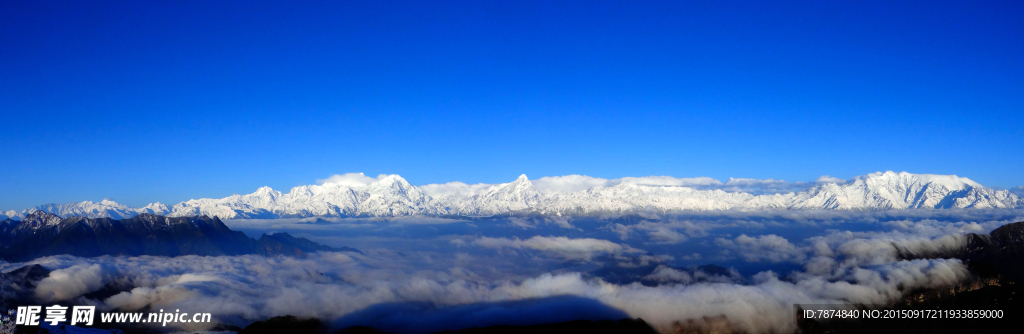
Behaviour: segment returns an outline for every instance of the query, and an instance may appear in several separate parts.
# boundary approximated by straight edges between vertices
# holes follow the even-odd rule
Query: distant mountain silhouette
[[[242,232],[231,230],[218,217],[167,217],[144,213],[131,218],[123,219],[70,217],[64,219],[42,211],[35,211],[20,221],[9,219],[0,221],[0,259],[16,262],[26,261],[40,257],[65,254],[84,257],[107,255],[125,255],[132,256],[145,255],[168,256],[193,255],[230,255],[257,254],[267,256],[281,255],[303,257],[312,252],[321,251],[359,251],[348,247],[338,248],[321,245],[304,238],[296,238],[285,233],[263,234],[258,241],[248,237]]]

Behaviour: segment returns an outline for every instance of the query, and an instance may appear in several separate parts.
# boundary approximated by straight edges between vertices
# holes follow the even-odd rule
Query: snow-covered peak
[[[538,192],[526,175],[521,175],[514,182],[492,185],[475,195],[464,198],[455,198],[449,197],[441,198],[433,203],[438,206],[438,210],[458,215],[491,215],[503,213],[525,211],[538,206],[546,197]]]
[[[166,214],[170,212],[170,207],[164,204],[159,202],[155,202],[142,207],[140,213],[145,213],[157,215],[162,215]]]
[[[0,214],[0,221],[8,219],[16,220],[20,220],[24,218],[24,216],[18,212],[13,210],[8,210],[8,211],[1,213]]]
[[[540,195],[535,189],[531,181],[523,174],[514,181],[510,183],[499,184],[491,187],[478,196],[482,198],[494,201],[523,202],[523,203],[534,202],[538,200]]]
[[[543,177],[532,181],[539,192],[546,194],[565,194],[606,187],[612,187],[621,184],[629,184],[641,186],[666,187],[683,187],[706,188],[724,185],[721,181],[708,177],[680,178],[665,176],[625,177],[617,179],[607,179],[576,174],[570,175],[550,177]]]
[[[365,190],[372,194],[391,197],[402,197],[414,200],[422,200],[425,196],[421,190],[414,186],[398,175],[388,175],[365,186]]]
[[[398,175],[380,175],[374,178],[359,174],[336,175],[320,184],[294,187],[287,194],[263,186],[250,194],[188,200],[171,207],[155,202],[142,208],[132,208],[110,201],[42,205],[34,209],[66,217],[72,216],[126,218],[145,213],[178,216],[206,215],[227,218],[330,217],[432,215],[489,215],[519,212],[536,212],[546,214],[588,214],[645,210],[663,211],[750,209],[804,209],[877,210],[921,208],[1024,208],[1024,199],[1009,191],[987,188],[969,179],[952,175],[917,174],[887,171],[858,176],[848,180],[823,176],[812,182],[788,182],[780,180],[731,178],[725,183],[711,178],[677,178],[665,176],[633,177],[606,179],[577,175],[531,179],[522,174],[510,183],[471,185],[455,182],[417,187]],[[26,212],[6,212],[5,216],[26,216]]]
[[[843,184],[835,183],[823,184],[800,193],[792,208],[863,209],[949,208],[965,208],[969,207],[984,208],[1008,208],[1019,207],[1023,204],[1020,198],[1008,192],[989,189],[967,178],[950,175],[916,174],[901,172],[886,171],[873,173],[856,177]]]
[[[279,193],[268,186],[264,186],[259,188],[253,193],[253,195],[266,196],[272,196],[278,193]]]
[[[388,188],[403,189],[413,187],[407,180],[396,174],[389,175],[383,176],[367,185],[365,187],[372,188],[379,188],[383,187]]]
[[[110,199],[104,199],[97,203],[89,201],[77,202],[62,204],[48,204],[38,206],[32,209],[54,214],[61,217],[69,217],[73,216],[99,218],[105,218],[120,219],[133,217],[141,213],[165,214],[169,212],[168,208],[164,204],[154,203],[142,208],[133,208],[116,202]]]
[[[961,190],[969,187],[982,188],[983,186],[967,178],[954,175],[915,174],[904,172],[897,173],[892,171],[877,172],[852,178],[852,183],[861,183],[873,187],[901,187],[905,188],[917,185],[927,185],[952,190]]]
[[[40,210],[32,210],[26,214],[20,225],[21,228],[39,228],[41,227],[58,225],[62,222],[62,218],[56,215]]]

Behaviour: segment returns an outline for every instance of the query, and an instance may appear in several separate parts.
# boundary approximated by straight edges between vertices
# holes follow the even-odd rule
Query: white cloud
[[[837,264],[834,258],[825,256],[817,256],[812,258],[803,265],[808,274],[816,276],[829,276],[837,266]]]
[[[755,237],[750,237],[744,234],[737,237],[733,240],[722,238],[715,238],[715,244],[721,247],[734,251],[747,262],[754,262],[769,261],[775,263],[787,261],[796,262],[802,261],[805,257],[805,253],[794,245],[784,238],[777,235],[772,234]]]
[[[528,248],[560,256],[566,259],[590,259],[597,255],[604,254],[619,254],[625,252],[637,253],[641,251],[606,240],[587,238],[574,239],[565,237],[549,237],[535,236],[525,240],[517,239],[481,237],[473,242],[482,247],[495,249],[510,248],[519,249]]]
[[[645,276],[643,280],[653,281],[663,283],[679,283],[686,284],[691,282],[692,278],[688,272],[679,270],[663,265],[659,265],[653,272]]]
[[[900,258],[900,254],[920,257],[924,257],[947,254],[963,246],[966,240],[963,235],[947,235],[933,239],[916,237],[903,239],[895,239],[888,237],[883,237],[868,239],[855,239],[841,243],[835,250],[845,258],[844,265],[849,266],[873,265],[895,261]]]
[[[22,215],[17,212],[13,210],[11,210],[4,212],[0,213],[0,220],[5,220],[9,218],[16,220],[19,220],[23,218],[23,215]]]
[[[33,261],[56,271],[41,282],[35,296],[46,300],[71,299],[78,305],[97,305],[100,310],[177,309],[189,312],[211,312],[224,323],[242,326],[252,321],[285,314],[330,320],[378,305],[410,302],[442,307],[568,295],[591,299],[647,321],[663,332],[672,332],[674,322],[703,326],[717,320],[740,332],[793,332],[792,304],[797,303],[853,303],[882,304],[897,300],[913,289],[947,286],[968,278],[965,265],[954,259],[900,261],[895,253],[936,254],[957,246],[960,233],[983,233],[1019,218],[1002,218],[1019,211],[927,211],[903,212],[723,212],[694,214],[686,220],[647,221],[631,224],[572,222],[585,230],[563,229],[532,221],[546,233],[566,232],[568,236],[483,237],[479,235],[502,236],[502,224],[472,226],[463,230],[439,232],[435,239],[419,234],[410,239],[407,232],[460,227],[456,224],[409,224],[377,219],[338,219],[336,224],[297,225],[318,233],[344,225],[343,233],[357,239],[387,238],[393,245],[419,243],[420,249],[361,248],[364,253],[313,253],[306,259],[239,256],[123,257],[78,258],[58,255]],[[660,231],[672,231],[695,245],[708,235],[714,244],[748,261],[800,263],[804,269],[782,282],[774,273],[764,272],[745,280],[734,273],[727,276],[675,269],[668,255],[636,255],[640,251],[621,243],[580,236],[607,235],[608,229],[658,244],[673,238],[658,238]],[[589,277],[590,268],[607,264],[591,262],[610,256],[612,264],[627,253],[649,265],[667,264],[641,276],[663,285],[615,284]],[[88,300],[80,296],[116,279],[133,284],[129,290],[107,298]],[[798,229],[806,227],[829,229],[822,235],[792,242],[764,228]],[[667,243],[652,247],[686,260],[703,258],[689,249],[677,252]],[[747,232],[739,237],[715,235],[724,226]],[[717,248],[707,247],[703,260],[714,261]],[[0,263],[5,272],[24,264]],[[196,324],[179,324],[184,330],[201,330]],[[504,250],[522,251],[526,256],[509,256]],[[478,247],[499,248],[503,252],[484,252]],[[514,233],[532,232],[515,228]],[[594,232],[596,226],[608,227]]]
[[[761,194],[784,193],[800,191],[809,188],[815,184],[812,183],[799,181],[797,182],[788,182],[784,180],[766,179],[738,178],[730,178],[726,183],[716,189],[731,192],[744,192],[754,194]]]
[[[923,258],[947,255],[964,245],[966,233],[986,233],[999,226],[1012,222],[1014,220],[978,222],[943,222],[930,219],[922,220],[897,220],[878,223],[878,228],[892,228],[888,230],[861,231],[857,232],[834,230],[825,235],[812,237],[807,239],[815,256],[836,258],[835,267],[846,267],[870,265],[892,262],[902,258]],[[820,264],[825,260],[818,260]],[[821,269],[820,265],[814,267]]]
[[[192,298],[203,298],[185,286],[176,284],[172,285],[163,285],[155,287],[136,287],[128,291],[119,293],[104,300],[106,306],[110,308],[118,308],[126,310],[138,310],[150,305],[170,305],[183,303]]]
[[[787,184],[787,182],[783,180],[776,180],[771,178],[767,179],[738,178],[737,178],[730,177],[728,181],[724,185],[728,186],[737,187],[754,187],[769,188],[776,187]]]
[[[828,175],[822,175],[817,180],[816,178],[815,183],[820,184],[831,183],[835,183],[842,184],[847,182],[847,180],[835,177],[832,177]]]
[[[568,175],[564,176],[556,176],[544,177],[537,179],[531,181],[537,191],[544,193],[566,193],[582,191],[596,187],[606,187],[615,185],[612,180],[581,175]]]
[[[335,184],[350,187],[358,187],[365,186],[371,183],[388,176],[384,174],[380,174],[377,178],[367,176],[362,173],[347,173],[345,174],[336,174],[324,179],[320,179],[316,180],[317,184],[323,185],[326,184]]]
[[[663,226],[654,226],[647,231],[648,236],[653,240],[660,243],[673,244],[680,243],[686,241],[688,238],[682,234],[671,228]]]
[[[685,241],[692,237],[700,237],[707,236],[709,230],[716,228],[725,227],[725,224],[718,224],[706,222],[700,222],[671,220],[666,222],[658,221],[644,221],[634,224],[626,225],[617,223],[603,227],[618,234],[623,241],[629,239],[633,234],[642,233],[649,239],[655,243],[664,244],[677,244]]]
[[[70,267],[53,271],[50,275],[39,282],[34,292],[36,298],[44,302],[67,300],[85,293],[97,290],[103,286],[109,278],[102,268],[99,264],[79,264]]]
[[[708,177],[678,178],[667,176],[649,176],[645,177],[625,177],[617,180],[617,183],[631,183],[640,185],[657,186],[677,186],[690,187],[713,186],[721,185],[723,183],[718,180]]]
[[[430,184],[419,186],[422,191],[429,196],[436,198],[447,196],[462,197],[469,197],[478,194],[492,186],[491,184],[484,184],[482,183],[471,185],[458,181],[441,184]]]
[[[75,300],[76,305],[96,304],[100,310],[177,309],[189,312],[211,312],[222,322],[242,326],[252,321],[280,315],[334,319],[372,306],[392,303],[415,302],[441,306],[507,301],[570,295],[591,299],[644,319],[661,331],[671,331],[675,322],[700,325],[714,317],[741,332],[793,332],[792,311],[793,303],[885,303],[899,298],[908,290],[952,285],[968,277],[967,269],[957,260],[923,260],[890,262],[866,268],[851,267],[820,275],[809,272],[793,281],[780,281],[772,273],[758,274],[751,285],[736,284],[736,277],[711,277],[697,270],[693,275],[668,267],[659,267],[646,278],[670,284],[651,287],[638,284],[617,285],[586,277],[579,272],[543,273],[521,278],[519,272],[532,270],[533,258],[508,259],[504,262],[463,253],[426,257],[411,253],[365,251],[368,255],[349,253],[313,253],[306,259],[243,256],[121,257],[78,258],[67,256],[48,257],[33,261],[57,270],[40,284],[41,293],[67,299],[98,289],[112,277],[124,277],[134,288],[102,300]],[[637,251],[628,247],[597,238],[537,237],[522,240],[515,238],[476,238],[472,242],[481,247],[536,250],[566,258],[582,258]],[[777,253],[758,259],[779,260],[792,258],[792,244],[776,236],[748,237],[744,235],[727,241],[738,247]],[[201,324],[177,324],[186,330],[202,330]]]

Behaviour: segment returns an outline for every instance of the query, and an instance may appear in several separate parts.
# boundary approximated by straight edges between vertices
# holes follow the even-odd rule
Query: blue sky
[[[446,182],[507,182],[524,173],[532,177],[578,174],[609,178],[650,175],[770,178],[807,182],[825,174],[845,178],[882,170],[962,175],[986,185],[1006,188],[1024,184],[1024,61],[1024,3],[930,2],[718,2],[712,3],[544,2],[275,2],[253,1],[199,3],[2,1],[0,5],[0,154],[0,209],[21,209],[42,203],[110,199],[131,205],[248,193],[263,185],[283,190],[337,173],[400,174],[414,184]]]

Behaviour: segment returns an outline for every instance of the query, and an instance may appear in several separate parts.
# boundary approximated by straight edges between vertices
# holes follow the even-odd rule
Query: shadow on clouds
[[[378,304],[356,311],[332,321],[332,329],[338,329],[354,326],[366,326],[392,333],[431,333],[439,331],[498,325],[507,325],[522,326],[578,320],[616,320],[630,317],[625,312],[589,298],[565,295],[551,297],[498,302],[489,302],[439,307],[429,302],[413,302]]]

